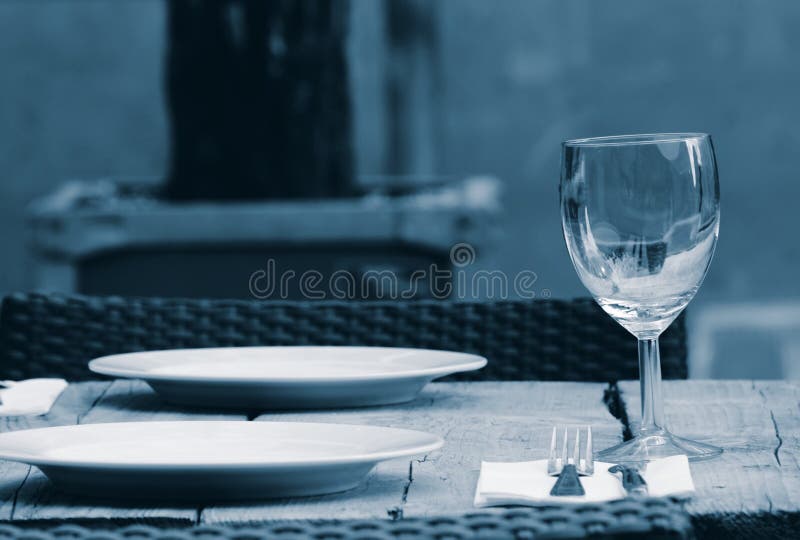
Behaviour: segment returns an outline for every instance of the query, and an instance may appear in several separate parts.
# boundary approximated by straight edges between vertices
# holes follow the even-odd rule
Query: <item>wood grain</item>
[[[441,435],[446,440],[444,448],[425,456],[416,456],[410,460],[397,460],[380,465],[361,488],[346,494],[291,501],[284,500],[265,504],[206,508],[202,514],[202,521],[212,523],[230,523],[292,519],[317,519],[321,517],[398,519],[404,517],[470,512],[481,460],[526,460],[546,457],[553,424],[592,424],[597,445],[611,445],[621,439],[621,424],[609,414],[602,400],[605,385],[576,383],[508,382],[484,382],[480,383],[437,383],[429,385],[417,400],[405,405],[340,411],[261,415],[257,421],[282,420],[366,424],[424,430]]]
[[[0,518],[16,521],[59,521],[67,519],[85,522],[100,522],[110,520],[122,522],[165,523],[185,524],[198,522],[199,509],[195,507],[155,507],[146,503],[114,502],[78,497],[64,493],[55,488],[37,468],[11,464],[18,479],[25,472],[25,479],[19,483],[12,497],[2,490],[4,504],[0,509]],[[112,383],[79,383],[70,385],[46,417],[15,420],[31,427],[91,423],[163,420],[247,419],[244,415],[191,412],[169,405],[160,400],[146,384],[140,381],[117,380]]]
[[[0,431],[4,432],[53,426],[78,424],[82,415],[90,411],[103,394],[111,386],[111,382],[74,384],[67,387],[56,401],[47,415],[31,417],[0,417]],[[29,478],[41,475],[38,469],[19,463],[0,460],[0,520],[7,521],[18,519],[17,506],[25,506],[24,497],[21,493]]]
[[[36,468],[0,461],[0,521],[89,521],[195,523],[239,523],[300,519],[399,518],[469,512],[481,460],[525,460],[545,457],[552,424],[592,424],[597,449],[619,442],[623,425],[611,416],[602,400],[605,384],[533,382],[503,383],[431,383],[415,401],[404,405],[334,411],[277,413],[258,416],[257,421],[337,422],[411,428],[438,433],[446,439],[444,449],[408,460],[395,460],[381,464],[357,490],[328,496],[209,507],[158,507],[75,498],[56,491]],[[691,465],[698,492],[688,507],[700,534],[756,537],[781,536],[800,524],[800,387],[797,383],[733,381],[665,381],[666,411],[674,433],[719,444],[726,450],[721,458]],[[163,403],[143,382],[117,381],[113,383],[83,383],[70,385],[46,417],[0,419],[0,431],[59,425],[119,421],[224,419],[245,419],[243,415],[186,410]],[[630,420],[638,419],[638,383],[625,381],[618,386]]]
[[[698,493],[687,507],[700,532],[717,535],[725,534],[737,537],[767,537],[796,524],[800,502],[799,419],[800,390],[796,383],[777,381],[762,382],[740,381],[664,381],[665,408],[669,427],[675,434],[722,446],[725,452],[719,458],[690,465]],[[619,386],[631,424],[640,420],[639,382],[623,382]]]

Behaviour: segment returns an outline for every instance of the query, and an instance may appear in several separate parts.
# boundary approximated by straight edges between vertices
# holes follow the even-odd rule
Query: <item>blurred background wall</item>
[[[481,267],[509,271],[534,270],[540,286],[560,298],[586,294],[570,265],[561,234],[558,207],[559,142],[564,138],[641,132],[704,131],[714,134],[720,170],[722,197],[721,233],[717,253],[706,282],[691,307],[692,351],[707,360],[693,360],[693,372],[701,376],[800,376],[800,284],[800,246],[795,222],[800,191],[794,159],[800,140],[800,70],[795,59],[800,55],[800,3],[791,0],[759,1],[521,0],[438,0],[435,5],[437,32],[436,86],[440,97],[431,105],[436,124],[427,163],[431,173],[458,176],[486,173],[504,182],[504,236],[476,262]],[[69,178],[150,177],[156,182],[165,174],[168,138],[162,92],[165,10],[162,0],[3,0],[0,8],[0,293],[30,288],[30,265],[26,255],[25,206]],[[373,0],[353,0],[350,52],[355,115],[357,161],[361,175],[382,175],[386,149],[376,142],[385,129],[374,71],[380,63],[380,23]]]
[[[65,180],[114,176],[161,176],[165,170],[168,134],[162,95],[161,66],[164,44],[164,6],[161,1],[115,0],[47,0],[39,2],[4,0],[0,4],[0,118],[0,257],[0,291],[4,292],[29,288],[31,271],[26,254],[25,211],[29,201],[51,191]]]

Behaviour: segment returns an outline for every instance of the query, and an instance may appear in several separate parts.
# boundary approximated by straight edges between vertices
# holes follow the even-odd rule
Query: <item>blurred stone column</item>
[[[384,5],[384,22],[386,35],[387,55],[385,90],[388,125],[388,143],[386,147],[385,163],[388,174],[415,176],[430,176],[436,172],[437,150],[441,139],[439,132],[441,67],[439,63],[439,40],[437,2],[426,0],[387,0]]]
[[[169,177],[163,194],[170,200],[210,199],[225,200],[292,198],[324,198],[352,195],[354,185],[352,156],[350,99],[345,49],[349,8],[348,0],[169,0],[168,5],[168,49],[166,65],[166,92],[171,124],[171,153]]]

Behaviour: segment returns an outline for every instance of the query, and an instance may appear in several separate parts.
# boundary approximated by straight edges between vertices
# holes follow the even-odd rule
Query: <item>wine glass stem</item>
[[[640,434],[659,432],[666,428],[663,415],[661,371],[658,338],[653,339],[639,339],[638,346],[641,391],[642,419],[640,430]]]

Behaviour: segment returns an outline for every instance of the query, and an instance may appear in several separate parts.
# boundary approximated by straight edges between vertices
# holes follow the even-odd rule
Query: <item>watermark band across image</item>
[[[301,272],[284,268],[279,271],[279,262],[272,258],[267,259],[265,266],[250,273],[248,287],[252,298],[263,300],[284,300],[298,295],[307,300],[390,300],[423,298],[465,300],[491,300],[548,298],[552,295],[549,289],[537,287],[538,276],[533,270],[523,270],[513,273],[500,270],[475,269],[476,249],[469,243],[457,243],[449,249],[448,264],[432,263],[423,268],[415,268],[402,270],[371,268],[359,271],[341,268],[328,273],[313,269],[305,269]]]

